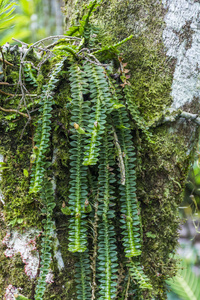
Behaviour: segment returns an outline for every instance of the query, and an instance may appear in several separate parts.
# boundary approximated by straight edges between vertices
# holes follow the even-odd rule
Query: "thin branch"
[[[62,42],[58,40],[58,41],[55,42],[47,46],[46,46],[46,49],[50,49],[50,48],[53,48],[54,46],[57,45],[58,43]],[[66,37],[62,39],[65,39],[66,41],[69,40],[69,37],[66,38]],[[77,40],[77,38],[75,38]],[[80,40],[82,40],[80,39]],[[72,37],[71,37],[72,38]],[[73,39],[74,39],[74,38]],[[79,38],[78,38],[79,39]]]
[[[81,39],[79,38],[67,36],[61,35],[55,35],[57,36],[52,36],[44,38],[38,41],[33,44],[28,48],[28,52],[33,48],[42,43],[45,41],[55,39],[59,39],[63,38],[68,39],[73,39],[81,41]],[[47,47],[46,50],[48,50]]]
[[[1,90],[0,89],[0,93],[6,95],[14,97],[16,95],[9,93],[7,93]]]
[[[23,45],[24,45],[28,46],[28,44],[24,42],[14,38],[11,39],[13,40]]]
[[[14,65],[6,60],[3,60],[1,57],[0,60],[1,61],[8,65],[13,66],[14,66]]]
[[[34,65],[33,62],[29,61],[25,61],[22,63],[27,64],[31,64],[32,67],[38,71],[40,69]]]
[[[155,127],[156,127],[166,123],[169,123],[177,121],[178,119],[183,118],[190,121],[193,121],[195,124],[200,125],[200,118],[198,114],[193,114],[188,112],[182,111],[180,110],[176,111],[173,109],[167,111],[172,114],[170,115],[164,116],[153,124],[150,126]]]
[[[32,46],[34,46],[48,40],[57,39],[63,39],[61,38],[68,39],[77,40],[81,41],[82,39],[80,38],[68,36],[62,35],[57,35],[55,36],[50,36],[42,39],[33,44]]]
[[[0,82],[0,85],[11,85],[9,83],[5,82]]]
[[[91,63],[97,65],[97,66],[101,66],[106,67],[110,65],[108,64],[104,64],[100,63],[96,58],[95,61],[90,60],[87,56],[80,55],[76,55],[79,56],[77,57],[84,58]]]
[[[125,185],[125,168],[123,159],[123,155],[121,149],[118,139],[114,126],[112,126],[113,131],[114,135],[114,142],[117,152],[119,164],[120,171],[121,177],[121,184],[124,185]]]
[[[23,45],[28,47],[28,44],[21,41],[17,39],[13,38],[11,39]],[[40,48],[42,47],[35,46],[36,48],[42,51],[47,51],[47,50],[46,46],[45,48]],[[28,49],[29,48],[25,49],[28,50]],[[32,48],[31,47],[31,49],[32,49]]]
[[[28,114],[20,112],[20,111],[13,109],[6,109],[0,106],[0,110],[4,111],[5,112],[10,112],[8,113],[12,112],[20,114],[20,115],[29,119],[29,118]]]
[[[129,275],[128,279],[126,291],[125,295],[124,300],[127,300],[129,295],[128,294],[130,286],[130,277]]]
[[[0,89],[0,93],[5,94],[3,95],[7,95],[13,97],[22,96],[22,94],[13,94],[5,92],[1,90]],[[27,94],[28,96],[32,97],[36,97],[39,95],[35,94]]]
[[[82,52],[86,52],[90,53],[90,50],[87,48],[83,48],[77,53],[78,55]]]
[[[20,136],[20,138],[21,140],[24,134],[25,130],[29,123],[31,123],[31,117],[27,115],[28,116],[28,120],[25,125]]]

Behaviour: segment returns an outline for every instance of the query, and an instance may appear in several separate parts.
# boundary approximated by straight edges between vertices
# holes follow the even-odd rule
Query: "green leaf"
[[[192,265],[183,260],[182,263],[182,269],[180,269],[177,275],[172,279],[166,281],[174,293],[175,293],[183,300],[199,300],[200,298],[200,288],[199,290],[200,284],[200,276],[197,276],[192,270]]]
[[[67,215],[71,215],[72,213],[70,209],[68,209],[70,208],[66,206],[63,208],[62,206],[61,210],[63,214]]]
[[[30,300],[30,299],[22,295],[20,295],[14,294],[15,299],[18,300]]]
[[[5,28],[5,23],[11,19],[12,18],[14,17],[10,17],[13,12],[15,9],[15,7],[13,6],[17,5],[16,2],[15,2],[8,0],[0,0],[0,30]]]
[[[29,174],[27,170],[25,169],[23,169],[23,173],[25,177],[29,177]]]

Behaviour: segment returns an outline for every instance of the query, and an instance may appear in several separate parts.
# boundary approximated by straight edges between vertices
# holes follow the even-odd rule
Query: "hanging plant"
[[[111,60],[115,60],[116,64],[121,64],[118,54],[118,47],[129,40],[132,36],[110,47],[105,47],[93,52],[89,47],[98,42],[93,39],[94,28],[89,22],[90,15],[97,6],[97,1],[92,1],[88,7],[88,14],[84,16],[78,28],[73,28],[68,32],[69,36],[63,36],[58,40],[47,47],[42,59],[36,58],[38,74],[45,63],[50,64],[48,78],[42,87],[27,73],[33,74],[30,62],[27,69],[26,57],[34,49],[40,48],[42,41],[31,45],[21,58],[20,78],[25,74],[25,79],[32,89],[41,89],[39,100],[28,104],[35,106],[37,111],[32,117],[27,105],[27,119],[32,121],[33,143],[31,158],[31,169],[29,195],[40,198],[43,231],[41,245],[41,259],[39,275],[35,292],[35,299],[40,300],[44,298],[46,286],[46,277],[49,271],[51,261],[53,222],[53,210],[56,204],[56,199],[52,185],[53,172],[50,158],[52,154],[52,124],[53,112],[56,106],[55,95],[59,90],[59,85],[64,77],[70,88],[70,102],[66,100],[66,107],[70,116],[69,141],[69,189],[68,202],[61,211],[69,217],[69,224],[66,236],[69,242],[67,250],[75,254],[76,266],[77,299],[83,300],[94,299],[105,300],[116,299],[118,291],[118,272],[119,264],[118,249],[123,247],[124,251],[123,261],[127,276],[131,279],[139,294],[142,289],[153,289],[140,264],[140,258],[142,251],[142,245],[140,209],[136,195],[136,156],[130,123],[130,112],[138,127],[144,132],[149,139],[150,135],[143,123],[137,109],[130,101],[130,86],[127,76],[114,80],[112,74]],[[27,96],[21,79],[21,88],[24,100]],[[15,111],[16,114],[24,114],[20,109]],[[95,234],[91,240],[91,227]],[[91,259],[91,250],[93,254]]]

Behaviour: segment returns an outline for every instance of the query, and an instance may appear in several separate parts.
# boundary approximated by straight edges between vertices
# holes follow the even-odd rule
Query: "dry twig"
[[[15,66],[13,64],[4,59],[4,61],[1,57],[0,60],[1,61],[8,65],[13,66]]]
[[[20,111],[13,109],[6,109],[2,107],[0,107],[0,111],[1,109],[2,111],[12,113],[12,112],[17,113],[24,117],[29,118],[28,114],[20,112]]]
[[[125,168],[123,159],[123,155],[121,149],[118,139],[114,126],[112,126],[113,131],[114,135],[114,142],[117,152],[119,164],[120,171],[121,177],[121,184],[124,185],[125,185]]]

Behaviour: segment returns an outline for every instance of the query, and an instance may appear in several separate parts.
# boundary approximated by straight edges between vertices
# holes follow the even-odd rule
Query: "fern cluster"
[[[89,277],[90,279],[91,273],[90,264],[89,253],[88,249],[83,253],[79,253],[77,256],[78,262],[75,264],[76,270],[75,280],[77,284],[76,290],[77,292],[77,300],[87,300],[91,298],[91,287]]]
[[[35,78],[36,74],[35,75],[36,71],[37,70],[32,69],[30,64],[27,63],[24,68],[24,74],[26,83],[27,82],[34,87],[37,87],[38,86],[36,76]]]
[[[88,193],[87,188],[87,182],[86,178],[87,174],[87,168],[83,165],[84,137],[85,134],[82,128],[85,126],[85,122],[87,119],[90,111],[89,107],[89,103],[84,101],[84,94],[87,93],[87,84],[83,75],[83,72],[78,65],[72,65],[69,70],[70,72],[70,80],[72,103],[72,115],[71,120],[74,131],[72,136],[70,155],[71,160],[70,165],[70,181],[71,189],[70,187],[69,205],[71,212],[72,216],[69,228],[70,229],[69,233],[70,239],[69,247],[69,251],[76,252],[84,252],[86,249],[87,240],[86,231],[87,231],[85,219],[86,215],[84,211],[84,203]],[[82,133],[79,131],[82,129]]]
[[[99,225],[98,236],[98,266],[99,280],[100,284],[99,287],[99,291],[100,295],[99,300],[109,300],[113,298],[116,294],[117,288],[116,289],[117,283],[116,281],[117,277],[117,271],[118,265],[117,260],[117,255],[116,236],[114,227],[113,223],[113,219],[115,216],[115,211],[110,208],[115,200],[114,191],[114,187],[113,185],[116,181],[114,173],[112,172],[114,164],[114,160],[113,159],[114,155],[112,139],[112,128],[110,124],[107,124],[105,132],[103,138],[103,142],[101,148],[99,163],[99,176],[98,180],[99,184],[99,206],[98,213],[100,221]]]
[[[35,295],[35,300],[42,300],[46,287],[46,278],[50,268],[51,258],[52,240],[51,238],[53,234],[54,230],[54,223],[52,219],[53,210],[55,206],[54,194],[52,186],[52,183],[46,180],[44,182],[42,191],[41,196],[41,201],[43,205],[42,212],[45,216],[45,220],[44,218],[42,222],[43,224],[43,232],[41,246],[42,247],[40,261],[41,259],[40,268],[40,272],[36,288]]]
[[[133,146],[132,137],[130,130],[130,126],[129,121],[125,107],[120,109],[117,116],[114,117],[114,122],[116,125],[116,130],[118,138],[118,141],[121,146],[123,155],[125,174],[125,185],[120,185],[121,207],[121,212],[123,217],[121,220],[122,225],[121,226],[123,236],[123,242],[125,249],[126,257],[130,257],[137,256],[141,254],[140,223],[139,213],[140,213],[136,197],[136,179],[134,167],[135,161],[136,160],[134,151],[135,147]]]
[[[84,300],[92,299],[105,300],[116,299],[119,291],[118,285],[119,249],[125,249],[122,258],[126,271],[126,276],[137,285],[139,291],[152,288],[140,265],[140,258],[142,247],[140,210],[136,196],[136,181],[135,166],[136,160],[129,115],[127,104],[132,116],[132,121],[147,134],[147,129],[143,127],[134,105],[131,101],[131,96],[128,87],[122,91],[120,78],[116,83],[111,77],[104,64],[100,63],[108,52],[112,56],[117,53],[117,47],[132,37],[126,39],[117,44],[97,50],[91,54],[92,48],[84,52],[85,47],[92,47],[93,43],[92,36],[94,32],[89,22],[91,12],[96,9],[101,1],[93,1],[88,6],[89,12],[82,20],[77,30],[71,28],[71,34],[80,34],[83,39],[79,45],[65,42],[54,47],[53,53],[54,57],[51,62],[58,61],[52,68],[48,82],[44,85],[40,100],[39,117],[34,138],[35,145],[31,157],[32,170],[29,193],[36,194],[40,197],[42,206],[43,229],[40,272],[35,294],[35,300],[42,300],[45,292],[47,275],[50,268],[52,243],[51,238],[54,225],[53,220],[53,211],[55,204],[54,194],[48,171],[51,163],[47,161],[50,145],[52,112],[54,103],[54,93],[60,79],[59,75],[65,66],[71,95],[70,111],[70,134],[68,138],[70,146],[69,155],[69,187],[68,203],[65,210],[69,216],[68,238],[69,242],[68,250],[74,253],[76,260],[77,299]],[[34,77],[29,76],[31,70],[26,69],[27,77],[31,84],[35,85]],[[94,56],[97,53],[100,61]],[[128,257],[130,262],[126,263]]]
[[[40,107],[39,111],[41,115],[38,121],[35,137],[35,145],[33,149],[33,165],[31,177],[32,177],[29,192],[31,193],[35,193],[39,192],[42,187],[44,176],[46,169],[45,167],[46,163],[45,159],[45,155],[48,150],[49,146],[49,140],[51,128],[50,123],[51,125],[52,107],[53,103],[54,105],[53,96],[53,92],[59,79],[57,77],[60,72],[64,62],[65,58],[56,64],[50,76],[49,80],[47,84],[43,86],[43,91],[41,97],[40,103]]]
[[[94,213],[85,207],[91,207],[88,196],[91,185],[91,173],[98,168],[97,182],[92,184],[97,186],[92,202],[95,206],[94,199],[98,198],[98,234],[97,239],[98,249],[97,262],[92,264],[98,266],[93,272],[97,276],[98,288],[97,293],[99,300],[107,300],[115,298],[117,293],[117,275],[118,265],[116,233],[119,229],[114,221],[115,213],[114,207],[117,200],[121,208],[120,225],[125,257],[139,257],[141,253],[141,223],[139,207],[136,196],[135,153],[129,121],[125,103],[117,93],[104,67],[87,62],[77,63],[75,60],[69,69],[71,92],[71,126],[70,173],[70,184],[69,207],[71,215],[69,229],[69,251],[77,252],[76,256],[79,261],[77,265],[77,291],[79,299],[88,299],[89,288],[83,274],[88,274],[88,281],[92,280],[92,275],[87,268],[89,264],[87,234],[89,224],[88,213],[94,218]],[[127,264],[130,273],[139,286],[150,289],[151,287],[139,264],[139,260],[134,264]],[[117,176],[120,182],[116,181]]]
[[[141,290],[146,289],[152,289],[152,286],[148,278],[144,273],[139,261],[137,258],[134,258],[129,260],[129,264],[128,262],[127,265],[129,269],[130,275],[133,281],[137,282],[138,285]]]
[[[59,79],[57,77],[61,71],[63,65],[66,58],[62,58],[54,67],[50,76],[49,82],[43,86],[43,91],[41,96],[40,107],[39,111],[40,115],[37,125],[35,137],[35,144],[31,158],[33,164],[31,178],[29,193],[37,193],[40,195],[41,203],[43,207],[41,211],[45,218],[42,222],[43,224],[43,233],[41,245],[42,248],[41,253],[40,273],[35,293],[35,300],[42,300],[46,287],[46,278],[49,271],[51,259],[51,253],[52,243],[51,238],[53,231],[54,224],[52,218],[53,210],[55,206],[54,194],[53,192],[52,183],[48,181],[47,176],[47,170],[50,164],[46,160],[46,153],[48,152],[51,127],[52,107],[54,103],[53,98],[53,92]]]
[[[84,153],[84,158],[83,165],[94,165],[97,163],[99,154],[99,147],[101,143],[102,136],[105,130],[106,116],[107,113],[110,109],[111,105],[111,96],[109,90],[107,81],[105,77],[105,71],[103,67],[94,65],[89,63],[85,65],[84,71],[87,75],[89,84],[90,100],[92,105],[89,123],[88,128],[90,138],[87,141],[87,146],[85,147],[86,151]]]

